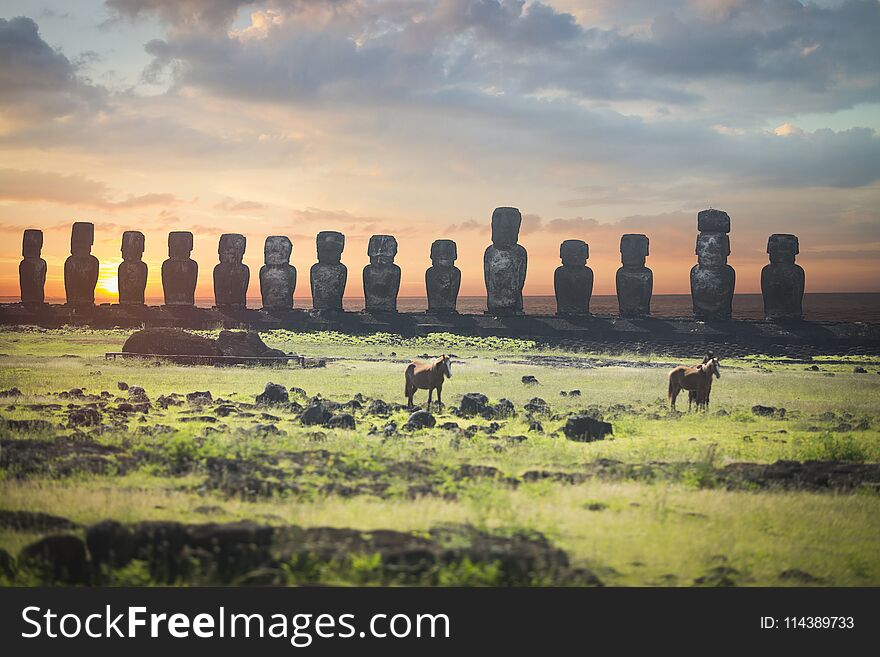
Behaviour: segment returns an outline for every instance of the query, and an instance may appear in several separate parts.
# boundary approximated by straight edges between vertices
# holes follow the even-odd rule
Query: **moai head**
[[[707,232],[698,234],[695,252],[698,257],[698,261],[701,266],[720,266],[727,263],[727,258],[730,254],[730,244],[728,235],[720,232]]]
[[[287,236],[270,236],[266,238],[264,246],[264,261],[266,265],[282,265],[289,264],[293,246],[290,240]]]
[[[370,237],[368,248],[368,255],[372,264],[392,264],[398,250],[398,245],[396,240],[393,236],[385,235],[374,235]]]
[[[145,238],[143,233],[138,231],[124,231],[122,239],[121,249],[123,260],[128,261],[140,261],[144,252],[145,244]]]
[[[342,233],[334,231],[320,231],[316,237],[317,255],[319,263],[324,264],[339,264],[343,250],[344,250],[345,238]]]
[[[246,247],[246,238],[240,234],[223,234],[220,238],[218,248],[220,262],[225,263],[241,264],[242,262]]]
[[[621,238],[620,246],[621,258],[623,266],[630,266],[641,267],[645,265],[646,258],[649,254],[649,242],[648,237],[642,234],[624,234]]]
[[[709,209],[698,212],[698,232],[709,232],[730,233],[730,217],[726,212],[714,209]]]
[[[493,212],[491,223],[492,236],[491,238],[494,245],[498,248],[503,248],[510,247],[516,244],[518,240],[518,236],[522,221],[522,217],[519,209],[510,207],[498,207]]]
[[[432,242],[430,255],[433,266],[448,267],[452,267],[457,257],[457,245],[453,240],[445,239],[442,239]]]
[[[75,222],[72,227],[71,240],[71,253],[74,255],[89,255],[94,241],[94,224],[90,222]]]
[[[798,239],[795,235],[787,234],[772,234],[768,241],[767,251],[770,257],[770,262],[776,264],[794,264],[796,255],[799,253],[799,244]]]
[[[174,231],[169,233],[168,239],[169,257],[173,259],[189,259],[193,246],[193,234],[188,231]]]
[[[41,230],[33,229],[26,229],[23,234],[22,247],[22,256],[25,258],[40,258],[43,242],[43,235]]]
[[[560,257],[564,266],[585,266],[586,262],[589,257],[589,245],[582,240],[570,239],[562,242],[560,246]]]

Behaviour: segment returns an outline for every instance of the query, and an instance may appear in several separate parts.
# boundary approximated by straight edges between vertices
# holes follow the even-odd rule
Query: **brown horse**
[[[442,409],[442,401],[441,397],[444,378],[452,378],[450,356],[443,355],[427,363],[416,361],[410,362],[405,371],[405,394],[408,399],[408,407],[413,408],[413,396],[418,389],[428,389],[428,402],[427,407],[430,411],[432,400],[433,389],[437,389],[437,397],[438,407]]]
[[[681,390],[689,390],[689,412],[694,401],[698,409],[708,410],[709,398],[713,376],[720,379],[720,364],[717,358],[710,352],[702,364],[695,366],[680,366],[673,369],[669,374],[668,397],[672,408],[675,409],[675,401]]]

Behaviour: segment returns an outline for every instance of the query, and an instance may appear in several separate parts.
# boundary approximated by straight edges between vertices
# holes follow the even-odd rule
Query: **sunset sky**
[[[22,229],[43,229],[48,297],[63,296],[62,270],[73,220],[94,222],[101,273],[98,296],[112,298],[123,230],[145,232],[150,296],[162,296],[158,269],[167,255],[167,231],[192,230],[200,273],[198,295],[208,297],[221,232],[245,233],[252,296],[256,296],[265,236],[286,233],[295,244],[292,262],[300,273],[296,297],[308,296],[308,269],[315,260],[315,233],[340,229],[348,238],[342,261],[349,266],[348,296],[360,296],[368,236],[386,232],[398,237],[403,296],[422,296],[431,240],[450,237],[458,242],[463,295],[483,295],[482,260],[494,206],[518,206],[525,216],[520,241],[530,254],[526,294],[551,294],[560,241],[574,237],[589,242],[596,294],[613,294],[621,233],[647,233],[656,293],[687,293],[699,210],[710,206],[728,211],[738,293],[757,292],[769,234],[797,233],[809,292],[880,291],[880,4],[875,0],[798,2],[794,0],[580,0],[300,0],[253,2],[246,0],[0,0],[0,296],[17,296]]]

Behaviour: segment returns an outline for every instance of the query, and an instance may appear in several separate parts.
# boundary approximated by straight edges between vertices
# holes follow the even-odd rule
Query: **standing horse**
[[[708,410],[709,396],[713,376],[720,379],[720,364],[717,358],[710,353],[703,364],[695,366],[680,366],[673,369],[669,374],[668,397],[672,408],[675,409],[675,401],[681,390],[689,390],[689,412],[691,408],[691,404],[695,402],[698,409]]]
[[[405,394],[408,399],[408,407],[413,408],[413,396],[418,389],[428,389],[428,402],[427,407],[430,411],[433,389],[437,389],[437,397],[438,407],[442,409],[442,402],[441,395],[444,378],[452,378],[450,356],[443,355],[427,363],[416,361],[410,362],[405,371]]]

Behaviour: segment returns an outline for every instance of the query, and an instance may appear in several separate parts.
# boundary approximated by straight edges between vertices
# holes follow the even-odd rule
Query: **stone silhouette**
[[[727,213],[712,208],[698,213],[698,227],[699,233],[696,244],[696,253],[699,262],[691,269],[690,278],[693,308],[695,318],[701,320],[730,320],[732,315],[732,302],[735,284],[735,270],[726,262],[730,252],[729,232],[730,228],[730,219]]]
[[[249,280],[249,268],[242,263],[246,247],[246,238],[240,234],[224,234],[220,237],[218,249],[220,263],[215,266],[213,273],[214,284],[215,304],[218,308],[244,308],[246,304],[246,297]]]
[[[560,246],[560,256],[563,264],[555,270],[554,279],[554,284],[557,306],[557,315],[589,315],[589,307],[592,293],[594,276],[592,270],[585,264],[589,257],[589,245],[582,240],[570,239],[562,242]]]
[[[162,263],[161,273],[165,304],[172,306],[194,306],[194,297],[198,276],[198,264],[190,256],[193,246],[193,233],[186,231],[174,231],[169,233],[168,240],[169,258]]]
[[[289,238],[285,236],[271,236],[266,238],[264,249],[264,266],[260,269],[259,276],[263,309],[270,309],[283,310],[291,309],[294,304],[293,298],[296,285],[296,269],[289,264],[293,246]]]
[[[119,303],[125,305],[141,305],[145,303],[144,296],[148,273],[148,267],[142,260],[145,244],[144,234],[138,231],[124,231],[122,238],[121,250],[124,261],[118,266],[118,283]]]
[[[794,263],[796,256],[799,252],[798,238],[794,235],[786,234],[772,234],[768,241],[767,251],[771,262],[762,269],[761,282],[765,317],[769,319],[798,320],[802,319],[802,301],[804,292],[805,276],[803,268]]]
[[[620,317],[643,317],[650,314],[650,305],[653,288],[653,272],[645,266],[646,258],[649,254],[649,242],[648,237],[642,234],[626,234],[621,237],[620,247],[622,266],[616,272],[616,285]]]
[[[492,244],[486,250],[484,256],[484,278],[487,291],[487,313],[495,315],[514,315],[523,313],[523,289],[527,271],[527,252],[517,241],[522,219],[521,213],[517,208],[507,207],[499,207],[494,210],[492,217]]]
[[[389,312],[397,312],[397,299],[400,285],[401,273],[400,267],[393,262],[398,250],[397,240],[391,235],[372,235],[369,241],[368,252],[370,263],[363,269],[363,281],[366,311]]]
[[[41,257],[41,251],[43,243],[43,236],[42,231],[34,229],[26,229],[23,234],[22,247],[22,253],[23,259],[20,263],[19,268],[20,287],[22,304],[26,306],[39,306],[45,303],[44,289],[46,278],[47,264]]]
[[[456,313],[457,299],[459,293],[461,281],[461,271],[454,264],[457,258],[457,246],[453,240],[443,239],[432,242],[430,255],[432,263],[431,267],[427,269],[425,276],[428,302],[428,314],[449,314]]]
[[[94,304],[95,292],[99,271],[99,261],[90,253],[94,240],[94,224],[89,222],[75,222],[72,227],[71,240],[71,254],[64,263],[64,280],[67,304],[75,306]]]
[[[340,262],[346,239],[342,233],[334,231],[320,231],[316,238],[317,254],[318,262],[311,267],[310,274],[310,281],[314,310],[342,310],[342,300],[347,280],[347,267]]]

